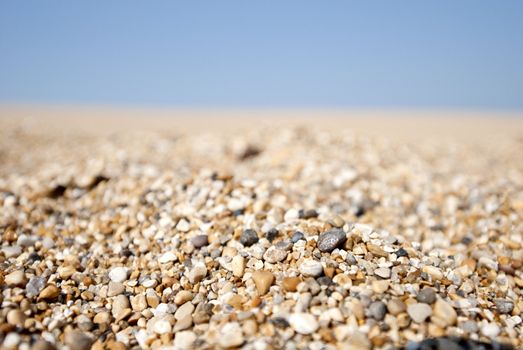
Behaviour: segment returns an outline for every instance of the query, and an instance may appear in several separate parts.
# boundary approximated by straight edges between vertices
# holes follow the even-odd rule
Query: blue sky
[[[26,103],[218,107],[319,107],[523,109],[523,1],[358,1],[192,1],[0,1],[0,103]]]

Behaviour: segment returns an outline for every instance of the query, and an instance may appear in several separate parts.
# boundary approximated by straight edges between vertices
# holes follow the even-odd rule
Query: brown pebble
[[[262,295],[266,294],[269,290],[270,287],[274,281],[274,275],[269,271],[264,270],[262,271],[255,271],[252,276],[253,280],[255,284],[259,294]]]
[[[295,292],[297,288],[297,286],[301,281],[299,277],[284,277],[282,281],[282,285],[285,290],[291,292]]]
[[[60,289],[54,285],[50,284],[41,291],[38,297],[38,300],[43,300],[50,301],[56,299],[60,294]]]

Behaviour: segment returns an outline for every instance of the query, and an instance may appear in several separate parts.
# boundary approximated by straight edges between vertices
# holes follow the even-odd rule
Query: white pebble
[[[127,280],[128,276],[128,269],[124,267],[114,267],[109,273],[109,277],[111,281],[121,283]]]
[[[298,333],[303,334],[310,334],[316,331],[319,326],[318,322],[314,316],[310,314],[304,313],[294,313],[289,318],[289,323],[294,330]]]
[[[300,264],[299,269],[300,273],[305,276],[317,277],[321,275],[323,272],[323,268],[322,264],[318,261],[310,259],[304,261]]]

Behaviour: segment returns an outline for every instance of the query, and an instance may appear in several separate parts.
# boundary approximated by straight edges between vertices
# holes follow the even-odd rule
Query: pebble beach
[[[96,119],[96,127],[84,127],[85,119],[7,118],[4,112],[0,122],[0,344],[3,349],[49,350],[122,349],[350,349],[519,349],[523,344],[523,119],[474,119],[429,119],[397,123],[392,117],[380,123],[317,118],[312,121],[246,118],[236,126],[218,118],[193,120],[174,119],[167,123],[141,118]]]

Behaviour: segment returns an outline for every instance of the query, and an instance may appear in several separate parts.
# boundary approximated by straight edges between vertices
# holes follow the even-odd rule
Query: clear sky
[[[449,1],[309,1],[305,0],[233,1],[82,1],[0,0],[0,103],[50,103],[219,107],[287,107],[456,108],[523,109],[523,0],[488,1],[471,0]]]

